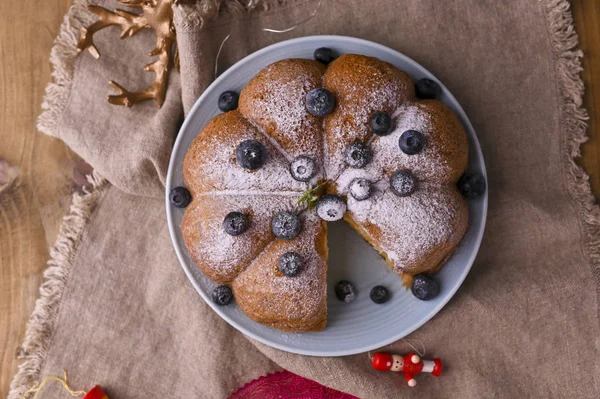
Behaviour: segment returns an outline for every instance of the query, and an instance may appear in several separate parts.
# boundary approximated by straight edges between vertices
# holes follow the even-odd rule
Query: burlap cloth
[[[585,111],[581,109],[583,85],[579,77],[581,58],[567,1],[420,0],[324,1],[315,17],[288,34],[262,33],[261,27],[286,28],[306,18],[316,6],[316,1],[275,2],[265,11],[265,1],[230,1],[216,19],[216,0],[204,0],[197,6],[177,6],[175,20],[181,57],[181,73],[171,72],[166,103],[159,111],[151,101],[128,109],[107,104],[110,78],[132,89],[142,89],[153,77],[140,72],[155,38],[149,31],[118,43],[118,28],[109,28],[96,35],[101,60],[73,51],[80,26],[92,20],[79,0],[66,18],[52,55],[56,83],[49,86],[39,129],[63,140],[95,168],[93,192],[75,197],[71,214],[65,219],[24,345],[25,363],[13,383],[10,398],[16,398],[36,379],[69,371],[71,386],[84,389],[101,383],[111,398],[223,398],[251,379],[283,368],[337,389],[365,398],[408,397],[472,398],[600,398],[600,330],[598,302],[600,271],[600,212],[591,196],[585,173],[573,162],[585,137]],[[485,239],[474,267],[459,291],[445,309],[411,336],[425,342],[428,355],[441,357],[447,366],[442,378],[421,377],[419,388],[409,389],[401,375],[372,371],[366,354],[340,358],[317,358],[289,354],[249,340],[218,317],[199,297],[179,266],[170,242],[165,218],[163,184],[173,140],[183,114],[212,80],[215,56],[222,39],[232,32],[218,63],[221,71],[247,54],[274,42],[302,35],[335,34],[360,37],[387,45],[413,58],[437,75],[457,97],[474,125],[485,155],[489,176],[489,215]],[[71,397],[52,385],[39,397],[48,398]],[[400,352],[410,349],[399,342],[395,348]],[[248,15],[242,8],[255,8]]]

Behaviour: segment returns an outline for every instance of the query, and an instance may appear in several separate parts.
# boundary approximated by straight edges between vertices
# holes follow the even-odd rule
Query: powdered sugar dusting
[[[273,145],[255,128],[249,123],[245,121],[239,113],[233,111],[220,116],[208,125],[193,142],[189,149],[184,162],[184,176],[186,185],[194,196],[202,192],[227,190],[228,191],[257,190],[272,192],[277,191],[301,191],[306,190],[307,184],[293,180],[289,170],[289,163]],[[238,165],[235,155],[237,147],[242,141],[251,139],[261,142],[267,150],[265,164],[259,169],[255,171],[248,171]]]
[[[326,259],[317,251],[318,241],[318,236],[324,234],[323,228],[320,221],[313,211],[307,211],[301,214],[303,225],[303,232],[296,238],[292,240],[277,240],[271,243],[256,259],[235,281],[233,286],[237,301],[244,311],[251,314],[254,318],[262,318],[262,321],[271,320],[277,320],[282,323],[298,322],[302,321],[315,322],[324,318],[326,310]],[[285,252],[296,252],[300,254],[303,260],[302,270],[296,276],[290,277],[283,275],[278,268],[278,260]]]
[[[419,106],[419,102],[415,103],[407,103],[399,108],[395,122],[395,128],[391,134],[387,136],[375,138],[371,144],[376,160],[376,166],[380,173],[390,174],[399,169],[410,170],[419,181],[425,181],[440,182],[452,173],[447,153],[445,157],[440,143],[433,136],[433,132],[436,127],[430,113]],[[415,130],[421,133],[425,139],[425,145],[419,154],[407,155],[399,148],[399,141],[402,134],[408,130]]]
[[[374,136],[370,144],[373,154],[373,160],[363,169],[358,171],[347,169],[342,172],[336,183],[338,192],[346,192],[353,178],[359,177],[368,178],[373,181],[388,179],[396,170],[410,170],[418,181],[435,182],[444,182],[452,173],[452,165],[448,162],[447,155],[443,157],[441,145],[431,136],[435,127],[432,122],[432,116],[428,111],[421,108],[418,102],[407,102],[394,113],[395,129],[387,136]],[[425,137],[425,146],[419,154],[408,155],[401,151],[399,144],[400,136],[407,130],[417,130]]]
[[[264,101],[257,101],[256,105],[263,108],[266,116],[267,115],[275,122],[277,130],[284,132],[291,140],[308,140],[306,133],[302,128],[308,118],[308,114],[306,110],[305,99],[309,91],[317,86],[306,77],[302,75],[296,80],[283,83],[279,82],[271,82],[264,88],[266,93],[271,93],[270,97],[266,95]]]
[[[321,161],[322,157],[320,144],[323,133],[321,119],[313,116],[307,112],[305,103],[306,95],[312,90],[321,86],[321,71],[305,60],[295,64],[290,62],[299,60],[283,60],[267,67],[255,77],[256,81],[249,83],[250,90],[244,89],[241,94],[240,110],[247,118],[260,127],[277,141],[284,151],[293,158],[302,155],[312,156]]]
[[[282,211],[300,212],[302,207],[298,205],[299,195],[293,196],[283,196],[272,194],[268,196],[242,195],[212,195],[208,194],[195,198],[193,205],[186,211],[182,225],[182,231],[186,245],[193,260],[214,280],[221,282],[231,281],[238,274],[275,238],[271,230],[271,222],[274,215]],[[228,213],[233,211],[242,213],[249,216],[250,225],[247,231],[238,236],[232,236],[226,233],[223,227],[223,220]]]
[[[247,121],[259,132],[263,135],[266,140],[275,148],[276,148],[281,155],[289,161],[291,161],[293,158],[275,139],[265,132],[263,128],[252,120],[248,119]]]
[[[212,191],[199,193],[196,197],[211,196],[272,196],[291,197],[298,198],[302,194],[297,191],[272,191],[272,192],[257,190],[220,190],[218,191]]]
[[[365,226],[376,226],[378,237],[372,237],[385,252],[398,271],[414,266],[442,246],[460,240],[454,235],[462,214],[460,200],[448,193],[454,188],[445,185],[452,172],[452,167],[442,153],[441,145],[434,136],[436,125],[430,110],[420,106],[418,102],[406,102],[394,112],[395,129],[389,136],[374,136],[371,142],[373,160],[363,169],[345,169],[336,182],[337,193],[348,194],[352,181],[358,178],[364,178],[375,183],[374,194],[368,200],[358,201],[348,195],[348,211],[356,222]],[[414,176],[417,183],[417,191],[406,197],[399,197],[392,192],[389,186],[389,178],[396,170],[409,170]],[[425,138],[425,146],[419,154],[407,155],[399,147],[399,137],[407,130],[418,130]]]
[[[352,55],[344,55],[332,63],[325,74],[325,87],[336,95],[337,106],[333,113],[325,118],[326,142],[326,175],[334,181],[345,167],[343,154],[348,145],[356,141],[366,142],[372,135],[369,125],[369,117],[376,112],[383,111],[391,114],[406,101],[414,97],[414,88],[412,80],[405,74],[400,72],[391,65],[371,58]]]
[[[355,180],[364,179],[371,182],[371,189],[372,193],[385,190],[389,188],[389,183],[387,177],[383,177],[377,173],[373,173],[370,168],[360,169],[353,169],[349,168],[343,172],[340,177],[336,180],[335,185],[337,194],[349,196],[352,184]]]
[[[345,157],[345,152],[348,146],[354,142],[366,142],[372,134],[369,127],[369,116],[377,111],[394,109],[405,100],[405,93],[395,86],[378,86],[364,96],[365,88],[361,86],[344,87],[344,94],[338,93],[338,107],[336,112],[326,119],[326,132],[327,156],[325,160],[327,175],[334,180],[346,166]]]
[[[452,188],[423,184],[409,197],[398,197],[388,189],[374,194],[371,198],[364,201],[357,201],[352,198],[348,198],[348,210],[355,221],[359,224],[367,226],[372,225],[377,226],[378,235],[376,239],[379,245],[393,262],[397,271],[401,271],[418,263],[445,245],[451,245],[456,239],[455,230],[461,222],[460,218],[463,213],[461,209],[461,204],[451,192]]]

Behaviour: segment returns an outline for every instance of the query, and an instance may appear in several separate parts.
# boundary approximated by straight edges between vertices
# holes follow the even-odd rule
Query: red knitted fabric
[[[231,395],[229,399],[269,399],[273,398],[284,399],[297,399],[301,398],[320,399],[359,399],[354,396],[326,387],[308,379],[303,378],[288,371],[282,371],[261,377],[246,384]]]

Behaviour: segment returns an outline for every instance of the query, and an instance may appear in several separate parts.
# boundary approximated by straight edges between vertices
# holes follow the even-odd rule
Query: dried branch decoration
[[[176,46],[176,35],[173,18],[172,4],[176,4],[179,0],[117,0],[123,5],[139,9],[143,12],[137,14],[118,9],[113,12],[101,6],[91,5],[87,8],[99,17],[98,21],[86,28],[82,28],[77,46],[80,52],[87,49],[94,58],[98,59],[100,54],[93,41],[93,35],[98,31],[108,26],[116,25],[121,27],[120,39],[132,36],[143,29],[147,28],[156,30],[157,41],[155,47],[148,56],[158,56],[157,60],[145,66],[143,71],[151,71],[155,73],[155,81],[144,90],[139,92],[130,92],[114,81],[109,81],[110,85],[119,91],[119,95],[110,95],[108,99],[109,103],[117,105],[123,105],[129,107],[139,102],[154,99],[160,108],[164,102],[169,70],[171,66],[171,57],[175,58],[173,63],[178,64],[178,58]]]

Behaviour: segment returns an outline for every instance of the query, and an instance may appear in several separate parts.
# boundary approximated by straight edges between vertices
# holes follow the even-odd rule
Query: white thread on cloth
[[[294,30],[298,27],[311,20],[315,16],[321,5],[321,1],[319,1],[316,7],[312,13],[305,19],[290,27],[281,30],[269,28],[262,28],[261,30],[265,32],[274,33],[285,33],[290,32]],[[218,76],[218,64],[220,55],[225,44],[227,40],[231,37],[232,33],[230,31],[220,44],[215,60],[214,79]]]
[[[218,50],[215,61],[214,76],[214,78],[215,80],[218,74],[218,63],[219,57],[226,42],[229,38],[230,38],[231,34],[230,32],[224,39],[221,43]]]
[[[261,30],[265,32],[278,33],[285,33],[290,32],[294,30],[298,27],[311,20],[316,14],[321,5],[321,1],[319,1],[316,8],[315,9],[311,14],[311,15],[304,20],[291,27],[282,30],[278,30],[269,28],[264,28]]]

